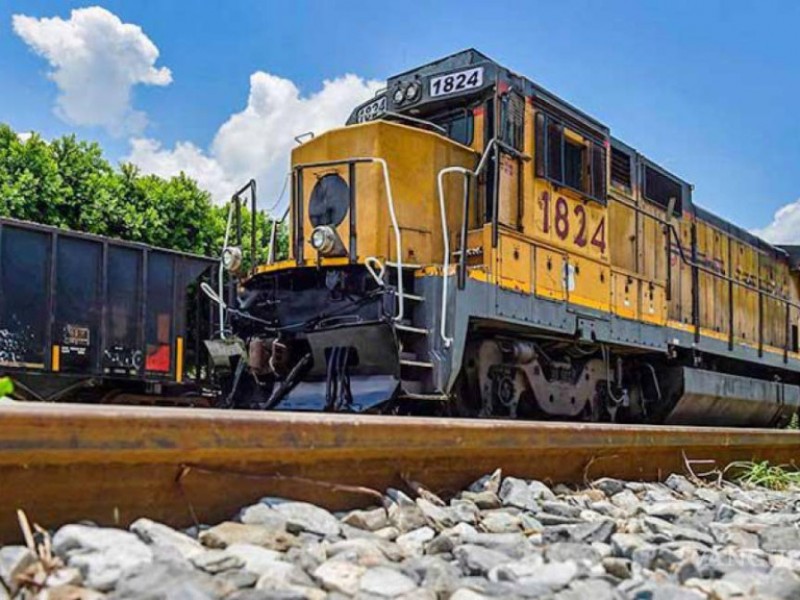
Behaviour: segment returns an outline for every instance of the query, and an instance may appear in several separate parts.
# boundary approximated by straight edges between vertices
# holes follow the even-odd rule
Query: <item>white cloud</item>
[[[160,142],[152,139],[142,138],[131,139],[131,152],[124,160],[132,163],[138,166],[142,173],[159,175],[169,177],[183,172],[197,181],[200,187],[210,192],[215,199],[221,200],[231,195],[238,183],[228,177],[219,163],[214,159],[206,155],[200,148],[189,142],[178,142],[172,150],[162,149]]]
[[[139,26],[122,22],[117,16],[103,8],[95,6],[73,10],[67,20],[58,17],[41,19],[19,14],[13,16],[13,30],[37,53],[47,60],[52,68],[48,75],[60,89],[55,112],[65,121],[77,125],[102,126],[115,135],[141,132],[147,123],[146,114],[131,107],[131,91],[137,84],[163,86],[173,81],[169,68],[155,66],[160,51]]]
[[[204,152],[191,143],[180,142],[172,149],[163,149],[158,142],[148,139],[133,139],[131,153],[126,159],[138,165],[144,172],[167,176],[174,175],[182,170],[199,181],[200,185],[211,191],[216,202],[225,202],[234,190],[253,177],[257,179],[259,186],[259,207],[268,208],[277,200],[289,168],[289,152],[295,144],[294,137],[311,130],[317,135],[330,128],[342,125],[355,106],[373,95],[384,84],[374,81],[366,81],[354,75],[347,75],[323,82],[322,90],[303,97],[296,85],[290,80],[259,71],[251,75],[247,106],[240,112],[233,114],[218,130],[209,150]]]
[[[310,131],[319,134],[332,127],[342,125],[350,112],[356,105],[372,96],[384,84],[348,75],[324,81],[320,90],[304,96],[292,81],[261,71],[251,74],[249,96],[245,107],[222,123],[208,149],[201,148],[189,141],[180,141],[171,148],[164,147],[161,141],[141,136],[147,121],[146,115],[131,106],[131,94],[136,85],[167,85],[173,80],[169,68],[156,66],[160,51],[139,26],[123,22],[108,10],[97,6],[73,10],[68,18],[38,18],[22,15],[13,16],[13,29],[33,50],[46,59],[52,68],[48,75],[60,89],[55,112],[71,124],[102,126],[114,134],[131,136],[129,155],[124,159],[139,166],[143,173],[152,173],[167,177],[183,172],[197,180],[202,187],[210,191],[217,202],[225,202],[235,190],[252,177],[258,179],[260,207],[271,207],[283,187],[295,136]]]
[[[753,230],[754,234],[773,244],[800,244],[800,198],[798,200],[782,207],[775,212],[772,222],[764,228]]]

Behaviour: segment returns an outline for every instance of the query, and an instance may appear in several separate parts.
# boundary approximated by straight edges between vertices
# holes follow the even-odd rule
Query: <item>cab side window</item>
[[[537,176],[547,179],[557,185],[567,187],[604,204],[606,195],[605,166],[605,147],[601,142],[584,136],[568,128],[565,124],[539,110],[536,115],[535,147],[536,155],[536,172]]]
[[[572,140],[566,139],[563,147],[564,159],[563,183],[569,187],[583,191],[587,191],[584,179],[585,165],[587,165],[586,156],[586,146],[582,144],[576,143]]]

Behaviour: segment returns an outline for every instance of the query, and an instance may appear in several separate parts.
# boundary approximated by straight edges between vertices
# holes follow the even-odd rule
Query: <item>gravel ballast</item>
[[[499,471],[482,478],[446,502],[430,492],[387,490],[383,505],[339,514],[302,502],[267,497],[221,523],[180,531],[142,517],[125,530],[80,523],[65,525],[38,542],[43,549],[36,554],[23,545],[0,548],[0,600],[13,597],[54,600],[137,599],[201,600],[205,599],[260,600],[380,598],[478,600],[482,598],[655,599],[800,598],[800,492],[746,489],[730,483],[707,485],[673,474],[661,484],[601,479],[578,489],[503,476]]]

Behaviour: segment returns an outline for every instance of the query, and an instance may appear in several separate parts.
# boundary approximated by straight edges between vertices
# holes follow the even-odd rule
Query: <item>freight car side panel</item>
[[[142,361],[140,325],[143,296],[142,282],[143,266],[143,254],[139,251],[128,248],[111,246],[108,251],[108,271],[107,322],[106,326],[107,346],[103,354],[103,369],[110,374],[136,376],[142,373]]]
[[[43,370],[48,359],[46,326],[49,312],[48,297],[50,265],[50,235],[39,231],[7,227],[0,232],[0,254],[4,257],[14,257],[0,263],[0,365]]]
[[[0,367],[11,370],[59,373],[74,377],[144,378],[155,381],[181,381],[182,343],[185,338],[186,289],[213,261],[199,257],[7,219],[0,219]]]
[[[58,347],[60,371],[69,373],[96,374],[101,344],[100,326],[103,313],[101,284],[102,268],[102,245],[96,242],[78,238],[58,237],[55,241],[56,250],[55,271],[54,315],[52,336],[53,344]]]

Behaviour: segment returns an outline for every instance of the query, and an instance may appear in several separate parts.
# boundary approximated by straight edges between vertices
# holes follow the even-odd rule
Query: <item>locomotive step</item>
[[[397,331],[405,332],[414,334],[425,335],[429,334],[430,330],[423,328],[416,327],[408,325],[400,324],[395,324],[394,326]]]
[[[421,368],[432,369],[434,365],[432,362],[423,361],[406,359],[400,359],[399,363],[402,366]]]
[[[425,394],[408,392],[404,392],[400,394],[399,399],[412,400],[435,401],[440,402],[449,400],[449,396],[442,394]]]
[[[410,263],[402,262],[402,268],[405,269],[417,270],[423,268],[424,265],[414,263]],[[385,264],[390,267],[397,268],[398,264],[396,261],[387,261]]]
[[[395,294],[398,296],[402,296],[404,300],[409,300],[417,302],[424,302],[425,298],[422,296],[414,294],[410,294],[405,292],[402,294]]]

